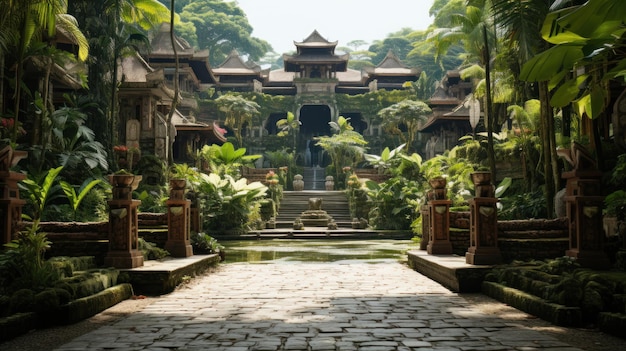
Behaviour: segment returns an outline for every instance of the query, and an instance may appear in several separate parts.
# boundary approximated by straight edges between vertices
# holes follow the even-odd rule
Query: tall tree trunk
[[[115,14],[113,20],[114,31],[113,48],[113,70],[111,78],[111,87],[110,96],[111,100],[109,114],[111,146],[117,145],[118,140],[117,139],[118,134],[117,130],[119,114],[117,112],[118,86],[117,81],[119,52],[118,45],[119,32],[120,10],[120,0],[116,0],[115,7]],[[119,168],[119,165],[115,166]]]
[[[554,131],[554,126],[552,109],[549,103],[550,98],[549,93],[548,82],[539,82],[539,96],[541,103],[541,131],[540,129],[542,144],[543,170],[545,181],[545,196],[547,215],[548,218],[554,218],[554,198],[556,191],[556,185],[559,179],[555,179],[555,173],[554,168],[556,161],[553,157],[553,150],[556,154]]]
[[[170,128],[174,128],[171,123],[172,121],[173,115],[177,107],[179,95],[179,60],[175,40],[174,31],[175,9],[175,0],[170,0],[170,40],[171,42],[175,60],[174,88],[174,96],[171,108],[168,114],[167,121],[167,125],[166,129],[168,132],[168,137],[174,134],[169,132]],[[173,144],[175,140],[171,139],[168,144],[169,149],[168,154],[168,164],[170,165],[174,163],[173,156]]]
[[[484,51],[486,94],[486,98],[485,119],[486,117],[488,143],[487,148],[489,165],[492,175],[493,182],[497,182],[497,175],[495,155],[493,133],[495,126],[495,119],[493,115],[492,97],[490,73],[490,58],[487,31],[487,27],[483,26]]]

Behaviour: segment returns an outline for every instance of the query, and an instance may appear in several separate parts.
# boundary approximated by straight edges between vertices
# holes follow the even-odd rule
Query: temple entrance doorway
[[[298,146],[298,153],[300,157],[302,165],[306,167],[313,167],[317,166],[324,167],[328,162],[324,156],[321,148],[315,145],[314,139],[317,137],[331,134],[329,122],[331,121],[331,111],[328,105],[305,105],[300,108],[299,121],[301,122]]]

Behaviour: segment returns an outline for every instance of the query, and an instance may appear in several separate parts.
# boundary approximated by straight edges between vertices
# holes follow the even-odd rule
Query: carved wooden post
[[[430,220],[429,241],[427,245],[427,252],[430,254],[452,254],[453,251],[449,233],[449,209],[452,201],[446,199],[446,179],[437,177],[430,180],[430,184],[433,188],[431,193],[432,199],[428,201],[429,214]]]
[[[186,183],[186,179],[170,179],[170,197],[167,202],[168,210],[168,239],[165,245],[165,249],[174,257],[188,257],[193,255],[193,250],[191,245],[190,232],[191,226],[190,211],[191,201],[184,199]]]
[[[109,209],[109,249],[104,260],[105,265],[111,266],[117,268],[133,268],[143,266],[144,260],[143,254],[138,250],[138,207],[141,201],[132,199],[133,186],[135,188],[142,177],[131,174],[117,174],[110,176],[110,181],[113,186],[113,199],[108,201]]]
[[[19,198],[19,191],[18,182],[26,178],[26,174],[10,171],[10,168],[14,166],[23,158],[27,156],[26,151],[15,151],[9,145],[0,150],[0,230],[2,234],[0,245],[8,243],[15,238],[21,221],[22,207],[26,202]]]
[[[466,254],[466,263],[475,265],[496,264],[502,262],[502,256],[498,247],[497,230],[497,204],[498,200],[495,196],[495,188],[491,181],[491,172],[476,172],[471,174],[475,189],[475,197],[469,200],[470,208],[470,245]]]

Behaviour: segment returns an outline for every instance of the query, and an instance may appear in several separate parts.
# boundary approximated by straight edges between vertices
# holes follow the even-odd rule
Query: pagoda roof
[[[312,53],[303,53],[294,55],[283,54],[283,59],[286,66],[287,63],[308,64],[343,64],[347,65],[349,54],[345,54],[340,56],[332,54]]]
[[[149,56],[152,57],[174,57],[174,52],[172,46],[171,39],[169,31],[170,27],[169,23],[163,23],[151,41],[151,50]],[[192,46],[185,40],[177,36],[174,36],[174,40],[179,58],[208,58],[208,51],[196,52]]]
[[[336,55],[334,51],[338,41],[330,42],[321,36],[317,30],[314,30],[304,41],[300,42],[293,41],[297,48],[296,54],[283,54],[283,58],[284,66],[286,71],[299,71],[301,65],[331,65],[335,66],[335,71],[339,72],[346,71],[350,54]]]
[[[438,115],[434,115],[430,116],[426,123],[420,128],[420,132],[432,132],[436,127],[445,125],[447,123],[462,123],[463,126],[471,128],[469,121],[469,109],[462,104],[459,104],[451,111],[447,113]]]
[[[224,62],[217,67],[212,69],[213,73],[218,76],[221,75],[249,75],[260,76],[263,71],[259,65],[252,61],[244,62],[237,50],[232,50],[228,57],[226,58]]]
[[[301,42],[294,41],[294,45],[298,48],[304,47],[305,48],[332,48],[334,52],[334,48],[338,43],[337,41],[331,42],[326,39],[315,29],[310,35]]]
[[[136,54],[122,58],[118,72],[118,79],[121,83],[121,93],[129,91],[133,89],[139,89],[141,90],[150,89],[152,93],[166,100],[171,100],[175,96],[174,91],[166,86],[165,81],[164,69],[153,69],[140,55]]]
[[[210,124],[195,121],[195,119],[184,116],[178,109],[175,109],[171,121],[177,132],[193,132],[205,135],[212,143],[223,144],[226,140],[221,128],[216,121]],[[162,120],[165,120],[165,116],[158,112],[157,113]]]
[[[194,71],[196,76],[201,83],[206,84],[210,84],[215,83],[215,79],[208,61],[209,54],[208,50],[196,51],[186,40],[174,35],[174,40],[177,50],[177,55],[180,63],[189,65]],[[171,42],[169,31],[170,27],[168,23],[163,23],[151,42],[151,50],[147,57],[148,61],[152,63],[174,63],[175,57]]]
[[[420,71],[416,68],[411,68],[406,65],[394,54],[392,50],[389,50],[387,54],[383,60],[375,67],[365,67],[363,70],[371,76],[396,76],[419,77]]]

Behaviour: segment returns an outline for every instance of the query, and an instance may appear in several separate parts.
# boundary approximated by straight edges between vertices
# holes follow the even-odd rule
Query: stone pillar
[[[491,181],[491,172],[476,172],[471,174],[475,189],[475,197],[469,200],[470,210],[470,245],[466,254],[466,263],[476,265],[480,265],[497,264],[502,262],[502,255],[498,247],[497,230],[497,204],[498,200],[495,196],[495,188]]]
[[[427,205],[422,205],[420,209],[420,211],[422,218],[422,238],[420,242],[420,249],[423,250],[427,250],[427,246],[429,242],[430,230],[430,223],[429,206]]]
[[[199,233],[203,231],[202,223],[202,219],[200,213],[198,194],[194,193],[190,205],[190,231],[195,233]]]
[[[15,151],[9,146],[7,146],[0,151],[0,232],[2,235],[0,246],[10,242],[15,238],[18,231],[21,220],[23,206],[26,202],[19,197],[19,191],[18,182],[26,178],[26,174],[10,171],[10,168],[14,166],[23,158],[27,156],[26,151]]]
[[[168,210],[168,239],[165,245],[165,249],[174,257],[188,257],[193,255],[193,250],[191,244],[190,232],[191,226],[191,215],[190,213],[191,201],[184,199],[186,180],[182,179],[172,179],[170,182],[170,197],[167,202]]]
[[[132,199],[133,185],[135,188],[142,177],[129,174],[110,175],[110,181],[113,186],[113,199],[108,201],[109,209],[109,249],[104,260],[105,265],[123,269],[143,266],[144,260],[143,254],[138,250],[138,207],[141,201]]]
[[[449,232],[449,209],[452,201],[446,199],[446,182],[444,178],[434,178],[429,181],[432,189],[429,193],[430,198],[428,202],[429,218],[429,240],[427,246],[427,252],[430,254],[452,254],[453,250]]]
[[[572,167],[572,171],[565,172],[561,175],[566,181],[566,193],[565,197],[566,209],[569,226],[569,249],[565,251],[567,256],[574,258],[581,266],[596,269],[606,269],[612,266],[604,250],[606,239],[602,222],[602,213],[604,197],[600,196],[602,194],[601,183],[602,172],[598,170],[596,159],[581,144],[573,142],[570,149],[557,149],[557,154],[563,157]]]
[[[569,228],[569,248],[566,252],[566,256],[574,258],[581,266],[596,269],[609,269],[611,265],[607,255],[604,251],[606,237],[603,229],[602,216],[604,197],[599,195],[601,191],[601,172],[588,172],[573,171],[563,173],[563,177],[567,180],[565,201]]]

